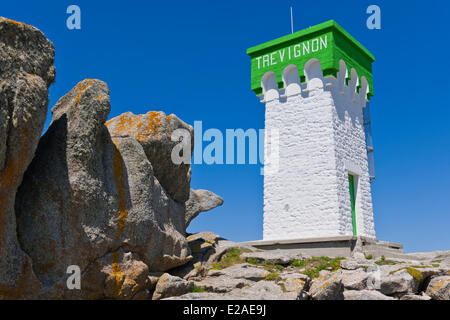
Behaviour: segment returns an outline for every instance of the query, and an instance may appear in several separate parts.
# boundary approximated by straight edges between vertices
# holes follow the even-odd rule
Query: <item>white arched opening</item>
[[[367,99],[367,95],[369,92],[369,85],[367,80],[365,76],[362,76],[361,79],[361,87],[359,93],[361,95],[363,99]]]
[[[339,92],[343,93],[346,83],[346,79],[348,78],[348,70],[345,62],[341,59],[339,62],[339,71],[337,75],[337,79]]]
[[[267,71],[263,76],[261,82],[262,87],[265,101],[271,101],[271,100],[279,98],[278,85],[276,77],[276,74],[272,71]]]
[[[304,68],[304,72],[307,84],[307,88],[310,92],[310,90],[319,89],[323,88],[323,74],[321,69],[321,65],[319,60],[315,58],[311,58],[313,59],[308,60],[305,65]]]
[[[351,76],[349,81],[348,86],[351,91],[356,93],[356,88],[357,88],[359,84],[359,80],[357,72],[354,68],[352,68],[350,74]]]
[[[300,81],[299,72],[297,66],[296,66],[292,64],[286,67],[283,71],[283,72],[282,76],[285,89],[285,92],[286,96],[290,96],[300,94],[301,92]]]

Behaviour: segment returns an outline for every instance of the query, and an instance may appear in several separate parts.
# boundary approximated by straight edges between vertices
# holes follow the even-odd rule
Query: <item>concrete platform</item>
[[[337,236],[333,237],[309,238],[300,239],[278,240],[263,240],[244,242],[239,244],[252,246],[264,250],[272,250],[279,249],[292,251],[311,256],[348,257],[350,256],[355,247],[358,237],[354,236]],[[359,237],[361,240],[363,253],[366,255],[371,255],[375,258],[383,256],[387,258],[401,258],[408,259],[407,255],[403,253],[403,246],[399,244],[366,237]]]

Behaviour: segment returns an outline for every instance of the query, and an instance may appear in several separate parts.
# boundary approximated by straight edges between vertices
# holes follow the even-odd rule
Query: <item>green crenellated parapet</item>
[[[301,81],[305,82],[304,67],[305,63],[313,58],[319,59],[324,77],[329,76],[335,76],[339,70],[340,61],[343,60],[347,67],[349,77],[352,69],[355,69],[359,78],[359,84],[361,84],[361,78],[365,77],[369,85],[368,99],[373,95],[372,68],[372,64],[375,60],[374,56],[346,31],[334,21],[331,20],[320,24],[268,42],[247,49],[247,53],[251,58],[251,89],[258,95],[263,93],[262,88],[261,81],[264,74],[269,71],[273,71],[276,75],[279,89],[284,87],[282,76],[283,70],[289,65],[293,64],[297,66]]]

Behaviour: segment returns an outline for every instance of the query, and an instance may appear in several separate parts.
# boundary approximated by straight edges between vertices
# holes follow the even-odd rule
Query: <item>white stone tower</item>
[[[278,131],[278,165],[275,171],[264,175],[264,240],[298,239],[354,235],[375,238],[369,168],[371,146],[367,146],[363,113],[372,94],[372,69],[373,55],[334,21],[329,21],[249,49],[252,65],[252,88],[265,104],[265,127],[268,134]],[[271,150],[275,142],[266,137],[265,150]]]

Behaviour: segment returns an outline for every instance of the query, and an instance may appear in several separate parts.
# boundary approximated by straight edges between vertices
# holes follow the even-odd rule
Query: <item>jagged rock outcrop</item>
[[[134,137],[141,145],[153,168],[154,175],[171,198],[180,203],[184,203],[189,199],[191,175],[191,168],[190,164],[174,164],[171,157],[173,148],[180,142],[177,140],[172,142],[172,133],[178,129],[183,129],[187,131],[191,138],[191,155],[194,147],[194,132],[193,127],[185,123],[173,114],[166,116],[164,112],[152,111],[146,114],[140,115],[135,115],[130,112],[125,113],[108,121],[106,125],[109,131],[112,136],[118,136],[129,135]]]
[[[135,255],[151,270],[164,271],[184,264],[192,258],[184,234],[185,220],[184,205],[172,200],[153,173],[153,166],[140,143],[131,135],[110,136],[105,124],[110,109],[108,88],[103,81],[89,79],[81,82],[67,94],[59,100],[52,110],[52,123],[40,142],[34,159],[27,171],[17,196],[16,209],[19,239],[23,248],[32,257],[35,272],[45,288],[46,297],[58,296],[84,298],[131,298],[136,290],[125,293],[127,265],[121,257],[125,254]],[[66,270],[69,265],[77,265],[82,269],[81,292],[65,291]],[[116,290],[108,289],[110,281],[115,282]],[[143,283],[137,283],[138,289]]]
[[[210,191],[201,189],[197,190],[191,189],[189,198],[186,204],[185,223],[187,228],[193,219],[197,217],[201,212],[205,212],[213,209],[223,204],[223,200],[221,197]]]
[[[178,164],[172,161],[173,150],[177,150],[179,156],[186,155],[185,149],[193,151],[193,128],[174,115],[167,116],[161,112],[150,112],[144,115],[123,114],[105,124],[110,110],[108,86],[100,80],[87,79],[79,83],[53,107],[51,126],[40,140],[48,105],[48,88],[55,78],[53,45],[38,29],[25,24],[0,17],[0,261],[0,298],[89,298],[145,299],[156,284],[150,280],[150,271],[164,271],[184,265],[192,259],[185,235],[187,207],[189,221],[201,211],[210,210],[224,201],[208,191],[200,191],[206,195],[198,203],[189,202],[191,173],[189,161]],[[81,270],[82,290],[69,290],[66,285],[67,271],[69,266],[78,266]],[[177,129],[182,129],[185,134],[178,136]],[[184,147],[180,150],[176,148],[181,142]]]
[[[54,56],[54,46],[38,29],[22,23],[0,17],[0,147],[0,299],[27,298],[40,289],[40,284],[33,272],[30,258],[23,252],[18,242],[16,232],[16,219],[14,211],[16,192],[22,180],[23,174],[32,159],[42,131],[47,113],[48,99],[48,88],[54,80],[55,70],[53,66]]]

